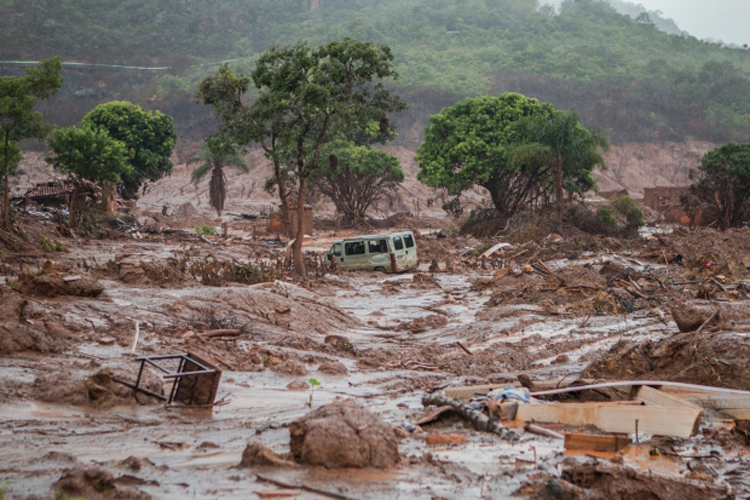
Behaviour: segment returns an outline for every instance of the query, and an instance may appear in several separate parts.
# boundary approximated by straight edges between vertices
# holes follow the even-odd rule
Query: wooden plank
[[[515,419],[519,423],[529,421],[555,423],[561,423],[574,426],[593,425],[605,432],[628,434],[634,433],[637,419],[639,433],[662,436],[689,437],[696,432],[702,410],[693,408],[665,408],[654,406],[637,406],[595,403],[571,403],[559,404],[551,403],[541,404],[519,404]]]
[[[605,452],[616,452],[631,444],[632,440],[628,436],[616,435],[601,436],[582,434],[565,433],[564,449],[569,450],[585,450]]]
[[[470,400],[478,396],[486,396],[486,394],[495,389],[501,389],[511,384],[496,384],[494,385],[459,386],[445,388],[443,391],[447,397],[464,401]]]
[[[579,386],[572,386],[556,389],[533,392],[530,396],[535,397],[584,391],[582,390],[635,386],[644,386],[657,387],[663,390],[671,392],[682,391],[693,391],[700,394],[711,395],[726,395],[745,396],[750,397],[750,391],[745,391],[677,382],[665,381],[643,380],[632,380],[628,381],[622,381],[598,383]],[[539,382],[540,388],[546,384]]]
[[[658,406],[668,408],[683,408],[700,409],[700,406],[671,394],[646,386],[641,386],[637,392],[635,400],[640,401],[651,406]]]

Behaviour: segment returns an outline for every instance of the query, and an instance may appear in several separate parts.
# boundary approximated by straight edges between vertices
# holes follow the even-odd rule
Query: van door
[[[390,270],[390,254],[388,249],[387,240],[384,238],[379,238],[375,239],[367,239],[369,270],[375,270],[381,268],[385,271]]]
[[[396,263],[397,271],[402,271],[408,268],[406,260],[406,255],[404,247],[404,242],[401,236],[393,236],[391,241],[393,246],[393,252],[395,259]]]
[[[356,240],[352,241],[344,241],[344,257],[342,261],[342,268],[345,270],[359,270],[367,267],[368,261],[366,253],[366,246],[364,240]]]
[[[418,262],[416,241],[412,233],[410,232],[403,235],[404,244],[405,248],[406,259],[405,260],[406,264],[406,268],[412,268],[417,266]]]

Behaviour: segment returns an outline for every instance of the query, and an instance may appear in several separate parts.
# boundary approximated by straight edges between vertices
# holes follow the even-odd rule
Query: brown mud
[[[514,445],[472,428],[453,414],[415,429],[412,424],[423,415],[422,392],[445,384],[508,384],[524,373],[532,382],[546,380],[658,378],[750,390],[745,336],[748,330],[745,258],[750,232],[674,231],[667,227],[634,241],[561,236],[517,242],[486,259],[480,254],[497,242],[420,232],[420,268],[405,274],[361,273],[324,274],[321,268],[302,284],[272,273],[285,248],[272,238],[254,240],[244,221],[236,221],[227,237],[200,238],[186,233],[120,234],[116,239],[72,239],[54,235],[69,251],[2,254],[0,345],[0,467],[9,499],[54,498],[55,491],[85,498],[211,498],[260,498],[267,494],[297,493],[300,498],[319,498],[307,489],[290,490],[257,479],[257,475],[355,498],[506,498],[516,491],[521,497],[556,498],[560,490],[574,498],[665,498],[663,485],[684,499],[747,495],[749,465],[742,435],[722,415],[706,411],[698,435],[688,440],[649,439],[591,465],[585,454],[566,455],[561,441],[525,434]],[[192,352],[223,369],[217,400],[222,404],[209,408],[170,406],[115,382],[137,377],[137,356]],[[18,284],[50,275],[90,279],[104,290],[98,295],[41,292]],[[346,231],[335,230],[304,241],[309,259],[317,259]],[[144,383],[155,392],[169,392],[171,385],[149,370]],[[201,334],[218,328],[239,331],[232,337],[206,337]],[[684,316],[701,332],[679,333]],[[611,458],[621,464],[612,470],[604,463]],[[705,313],[721,312],[710,322]]]

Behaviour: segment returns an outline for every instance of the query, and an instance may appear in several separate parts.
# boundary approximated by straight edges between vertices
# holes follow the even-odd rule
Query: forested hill
[[[700,41],[692,37],[660,31],[646,15],[636,19],[616,12],[609,4],[595,0],[565,0],[559,12],[548,6],[539,8],[535,0],[0,0],[0,60],[34,60],[60,54],[65,61],[168,67],[127,77],[102,72],[74,73],[58,101],[82,108],[65,116],[81,115],[102,100],[129,98],[178,113],[182,106],[196,106],[192,95],[198,80],[216,68],[210,63],[232,59],[232,65],[248,74],[255,58],[272,44],[290,44],[302,40],[318,43],[345,36],[391,45],[396,56],[400,89],[413,106],[402,120],[405,126],[424,122],[425,116],[465,96],[514,90],[555,103],[562,108],[577,107],[587,124],[604,126],[616,142],[701,139],[711,141],[746,140],[750,131],[750,52]],[[96,89],[89,100],[65,98],[86,87]],[[2,71],[18,71],[7,64]]]

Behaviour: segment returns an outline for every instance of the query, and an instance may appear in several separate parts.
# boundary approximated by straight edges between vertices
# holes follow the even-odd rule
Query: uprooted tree
[[[701,177],[697,182],[690,186],[690,192],[692,196],[684,199],[687,209],[692,197],[705,206],[714,208],[718,213],[718,226],[724,229],[741,226],[750,216],[750,143],[736,143],[732,142],[710,151],[705,154],[698,169]]]
[[[10,226],[9,178],[14,173],[22,156],[17,142],[29,138],[43,138],[50,128],[43,124],[41,113],[32,111],[39,100],[51,97],[61,87],[63,79],[60,75],[62,64],[59,57],[40,61],[37,67],[28,69],[24,77],[4,76],[0,78],[0,130],[2,143],[0,147],[0,178],[3,182],[3,225],[7,230]]]
[[[404,174],[397,158],[387,152],[366,146],[356,146],[353,142],[344,141],[327,144],[324,148],[324,155],[319,167],[311,176],[314,188],[332,200],[338,213],[342,215],[346,224],[364,219],[369,208],[385,198],[394,196],[397,188],[404,181]]]
[[[143,185],[149,181],[153,182],[171,173],[173,165],[169,159],[176,143],[176,135],[174,121],[171,117],[158,111],[151,111],[126,101],[115,101],[99,105],[84,117],[82,125],[89,128],[96,127],[105,129],[111,137],[124,143],[128,150],[128,162],[132,169],[123,179],[118,190],[125,199],[135,199]]]
[[[245,161],[242,149],[225,136],[221,134],[217,134],[208,138],[203,142],[201,152],[196,156],[188,159],[187,164],[199,164],[197,168],[191,173],[191,181],[197,185],[210,171],[211,175],[209,186],[209,203],[217,212],[220,217],[223,210],[227,192],[226,185],[226,177],[224,173],[224,167],[234,167],[243,172],[248,172],[248,167]]]
[[[563,199],[563,190],[570,192],[583,192],[596,186],[591,173],[594,167],[604,163],[599,148],[607,148],[608,142],[598,131],[590,132],[580,124],[576,113],[559,111],[551,104],[543,103],[516,93],[504,93],[498,97],[484,96],[467,99],[430,117],[430,124],[426,129],[424,142],[417,151],[416,161],[420,168],[418,179],[427,186],[446,189],[449,195],[457,197],[477,184],[487,190],[500,217],[506,220],[525,208],[549,204],[551,193],[556,192],[560,205]]]
[[[47,143],[53,154],[45,159],[62,173],[67,175],[74,185],[74,190],[69,199],[69,219],[71,227],[77,227],[81,200],[79,200],[81,189],[85,181],[101,185],[108,183],[119,184],[123,177],[132,174],[132,168],[127,164],[128,152],[124,143],[112,138],[105,130],[98,128],[85,126],[82,128],[72,127],[55,130]]]
[[[346,38],[313,48],[304,43],[293,46],[273,47],[261,55],[251,76],[258,95],[249,107],[243,104],[242,97],[250,81],[241,76],[233,81],[227,78],[213,77],[202,82],[199,93],[205,102],[213,106],[228,132],[235,135],[237,143],[258,142],[261,138],[274,140],[273,150],[281,167],[287,167],[297,181],[297,228],[293,248],[294,274],[303,277],[306,271],[302,255],[302,244],[304,235],[305,207],[309,177],[320,167],[322,147],[330,133],[346,129],[353,123],[362,121],[379,122],[389,127],[387,114],[405,109],[405,103],[386,89],[382,79],[397,76],[392,67],[393,56],[389,47],[384,45],[379,46]],[[264,146],[268,154],[267,142]]]

